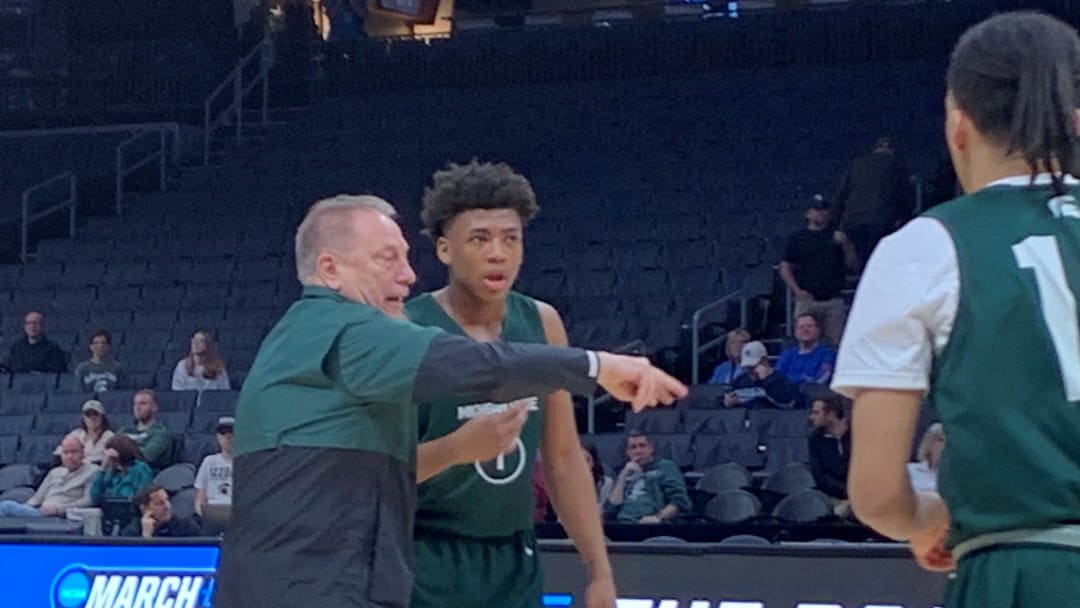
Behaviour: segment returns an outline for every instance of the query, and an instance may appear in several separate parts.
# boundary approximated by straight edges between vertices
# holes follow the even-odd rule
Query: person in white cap
[[[85,461],[99,466],[105,458],[105,444],[114,434],[102,403],[94,398],[84,402],[81,409],[82,415],[80,427],[71,431],[68,435],[76,438],[83,444]],[[61,447],[59,444],[54,452],[56,456],[61,456]]]
[[[199,467],[196,477],[194,486],[197,491],[195,499],[195,512],[204,517],[204,509],[205,505],[224,506],[232,506],[232,443],[235,421],[232,416],[222,416],[217,420],[216,437],[220,452],[206,456]]]
[[[795,409],[798,404],[798,387],[782,374],[776,373],[769,359],[766,348],[761,341],[750,341],[743,347],[740,360],[740,364],[747,372],[734,380],[732,392],[725,393],[724,402],[725,407],[745,407],[749,409]]]

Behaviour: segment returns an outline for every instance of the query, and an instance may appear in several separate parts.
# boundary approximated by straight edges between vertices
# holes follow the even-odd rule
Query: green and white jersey
[[[544,394],[526,398],[530,412],[517,443],[517,449],[495,460],[454,466],[420,484],[417,489],[416,532],[483,538],[505,537],[533,527],[532,519],[534,504],[532,475],[541,436]],[[419,442],[427,442],[452,433],[472,417],[504,411],[509,404],[493,403],[475,403],[447,400],[441,402],[420,404],[417,409]],[[505,315],[500,339],[507,342],[546,343],[546,337],[535,299],[511,291],[507,297]],[[430,294],[423,294],[405,304],[410,321],[419,325],[437,327],[454,334],[467,335]]]
[[[853,306],[839,354],[833,389],[853,397],[862,387],[928,391],[944,426],[947,441],[939,474],[939,489],[953,516],[950,546],[989,532],[1044,527],[1080,520],[1080,317],[1076,308],[1080,293],[1080,204],[1072,197],[1053,197],[1047,176],[1040,176],[1032,186],[1027,176],[1004,179],[928,212],[881,242],[868,263]]]

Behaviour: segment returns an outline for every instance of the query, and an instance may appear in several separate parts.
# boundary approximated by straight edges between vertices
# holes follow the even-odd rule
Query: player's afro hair
[[[480,162],[474,158],[470,163],[462,165],[450,163],[446,169],[435,172],[432,186],[425,189],[421,217],[427,235],[436,240],[444,235],[445,228],[458,214],[475,209],[512,209],[518,213],[524,225],[533,219],[539,211],[535,194],[528,180],[505,163]]]

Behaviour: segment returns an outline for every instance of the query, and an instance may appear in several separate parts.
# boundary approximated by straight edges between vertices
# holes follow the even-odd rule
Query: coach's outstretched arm
[[[439,334],[433,338],[420,364],[413,388],[413,402],[422,403],[441,398],[483,399],[504,402],[531,395],[544,394],[563,389],[577,394],[590,395],[599,384],[617,399],[629,402],[635,411],[661,403],[668,404],[686,395],[687,389],[682,383],[651,365],[648,359],[580,349],[533,344],[482,342],[449,334]]]

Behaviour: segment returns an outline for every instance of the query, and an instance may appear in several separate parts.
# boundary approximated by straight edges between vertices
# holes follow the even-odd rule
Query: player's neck
[[[449,315],[470,335],[479,332],[483,334],[480,339],[488,338],[497,339],[501,331],[506,311],[505,298],[492,301],[480,299],[470,292],[451,282],[446,287],[435,294],[436,299],[444,308]]]
[[[1005,178],[1019,176],[1030,176],[1031,168],[1023,158],[1016,155],[1003,156],[999,150],[993,149],[987,149],[972,153],[973,158],[968,173],[968,183],[964,184],[967,193],[975,192],[994,182]],[[1059,170],[1057,166],[1053,169]]]

